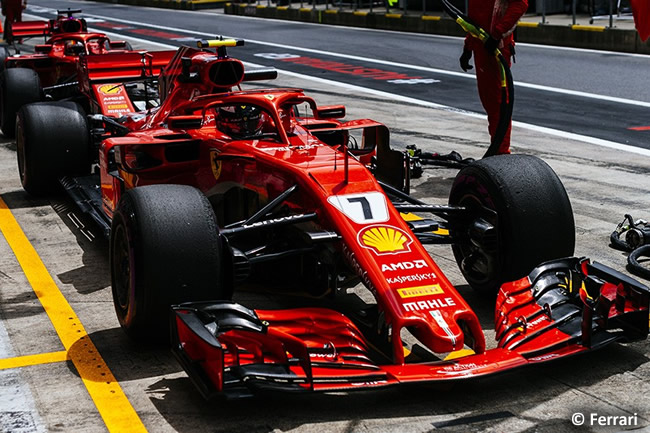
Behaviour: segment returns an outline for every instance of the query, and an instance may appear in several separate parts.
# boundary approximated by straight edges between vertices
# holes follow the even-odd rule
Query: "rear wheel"
[[[573,255],[575,244],[575,227],[571,205],[563,185],[553,170],[539,158],[527,155],[502,155],[482,159],[467,166],[458,173],[450,193],[449,204],[468,207],[470,218],[452,229],[457,241],[452,247],[457,262],[465,278],[472,287],[478,290],[494,292],[505,282],[525,277],[536,265],[549,260]]]
[[[151,339],[160,340],[168,337],[170,305],[191,301],[227,300],[230,296],[223,283],[222,246],[214,213],[206,197],[198,190],[192,187],[179,185],[152,185],[129,190],[122,197],[113,218],[110,242],[110,261],[113,301],[120,324],[128,335],[138,340]]]
[[[7,68],[0,75],[0,127],[5,136],[11,138],[15,137],[16,117],[19,110],[23,105],[40,101],[42,92],[39,76],[34,70],[25,68]]]
[[[5,61],[10,55],[10,53],[6,45],[0,45],[0,72],[2,72],[5,68]]]
[[[57,178],[67,175],[85,175],[90,173],[90,144],[88,124],[83,110],[79,104],[73,102],[34,103],[26,105],[18,111],[16,130],[17,158],[20,178],[24,189],[32,195],[44,195],[58,188]]]

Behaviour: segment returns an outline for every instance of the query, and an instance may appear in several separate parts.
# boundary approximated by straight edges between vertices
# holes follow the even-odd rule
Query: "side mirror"
[[[314,110],[314,117],[317,119],[336,119],[345,117],[346,113],[345,106],[341,105],[332,105],[330,106],[323,106],[319,107]]]
[[[169,116],[167,120],[169,130],[170,129],[197,129],[202,127],[203,116],[199,115],[180,115],[178,116]]]
[[[35,45],[34,49],[35,53],[45,54],[49,53],[52,49],[52,45],[50,44],[44,44],[42,45]]]
[[[109,41],[110,49],[118,50],[122,49],[124,50],[128,50],[127,44],[126,41]]]

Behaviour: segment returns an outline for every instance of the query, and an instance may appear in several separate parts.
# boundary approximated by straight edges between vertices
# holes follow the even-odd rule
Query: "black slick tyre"
[[[477,290],[495,293],[503,283],[524,277],[536,266],[545,261],[573,255],[575,244],[575,227],[571,205],[564,187],[554,171],[541,159],[527,155],[501,155],[482,159],[463,168],[456,177],[450,192],[449,204],[468,207],[468,218],[461,223],[453,226],[452,233],[456,240],[452,247],[457,262],[467,282]]]
[[[224,288],[222,262],[222,242],[219,235],[215,214],[207,198],[198,190],[192,187],[180,185],[151,185],[128,190],[122,197],[112,220],[109,252],[113,300],[117,316],[122,327],[129,336],[140,341],[154,340],[158,341],[165,340],[169,334],[170,305],[191,301],[226,300],[230,296]]]
[[[3,44],[0,44],[0,72],[2,72],[5,68],[5,60],[11,55],[7,46]]]
[[[84,111],[79,104],[72,102],[53,102],[24,105],[18,112],[16,130],[17,159],[20,177],[24,190],[33,195],[44,195],[58,189],[58,177],[86,175],[90,173],[90,145],[89,130]]]
[[[16,116],[20,108],[24,105],[40,101],[42,92],[39,76],[34,70],[25,68],[8,68],[0,73],[0,127],[4,135],[9,138],[15,137]]]

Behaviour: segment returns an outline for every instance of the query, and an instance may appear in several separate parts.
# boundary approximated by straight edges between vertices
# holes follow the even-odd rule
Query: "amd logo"
[[[409,261],[387,264],[382,264],[382,272],[391,271],[417,269],[427,268],[428,266],[425,260],[417,260],[413,261]]]

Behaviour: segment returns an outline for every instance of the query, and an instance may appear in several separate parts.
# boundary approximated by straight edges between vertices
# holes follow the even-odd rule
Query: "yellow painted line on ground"
[[[0,230],[12,249],[26,277],[50,319],[67,353],[67,357],[72,361],[105,423],[108,430],[112,432],[146,432],[144,425],[126,397],[117,381],[87,334],[76,314],[62,294],[35,250],[27,238],[3,199],[0,196]]]
[[[440,18],[442,17],[438,16],[422,15],[421,19],[425,21],[438,21],[442,19]]]
[[[59,351],[48,353],[38,354],[22,356],[4,359],[0,359],[0,370],[16,368],[50,363],[63,362],[68,360],[67,351]]]
[[[257,5],[256,8],[259,9],[264,9],[268,6],[264,5]]]
[[[394,19],[398,19],[402,17],[402,14],[397,14],[391,13],[389,14],[385,14],[385,17],[388,18]]]
[[[587,31],[600,32],[604,32],[606,27],[602,26],[598,26],[582,25],[572,25],[571,28],[572,30]]]
[[[367,16],[368,14],[368,12],[362,11],[355,11],[354,10],[353,15],[358,16]]]
[[[332,14],[337,14],[338,12],[338,10],[334,9],[329,9],[325,10],[325,13]]]
[[[533,22],[521,22],[521,21],[517,24],[519,28],[520,27],[537,28],[539,25],[539,23]]]
[[[300,8],[299,11],[302,12],[311,12],[313,8]]]
[[[278,6],[277,9],[279,11],[285,11],[289,9],[289,7],[287,6]]]

